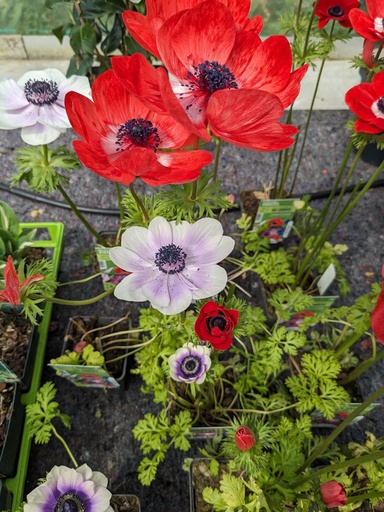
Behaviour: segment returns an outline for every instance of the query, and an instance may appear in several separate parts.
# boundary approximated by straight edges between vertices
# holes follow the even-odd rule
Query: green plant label
[[[19,380],[18,376],[11,370],[8,367],[4,362],[0,360],[0,382],[12,383],[13,382],[18,382]]]
[[[121,269],[117,267],[112,261],[109,256],[109,247],[95,246],[95,251],[99,269],[100,270],[103,283],[104,290],[108,290],[115,287],[128,273]]]
[[[291,199],[261,200],[259,205],[254,224],[254,228],[260,232],[260,236],[264,238],[268,238],[271,244],[278,244],[288,237],[292,229],[294,215],[297,209],[302,206],[302,202],[297,198],[289,198]]]

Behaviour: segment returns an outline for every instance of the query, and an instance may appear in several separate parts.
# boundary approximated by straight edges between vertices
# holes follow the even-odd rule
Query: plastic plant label
[[[342,423],[342,421],[348,417],[354,410],[362,404],[360,403],[347,403],[340,407],[340,411],[336,412],[334,417],[330,420],[324,418],[320,411],[315,410],[310,416],[313,426],[324,428],[335,428]],[[356,417],[350,424],[351,425],[356,423],[360,421],[366,414],[374,409],[381,404],[378,402],[373,402],[365,409],[361,415]]]
[[[20,379],[18,377],[4,362],[0,360],[0,382],[4,382],[8,383],[19,382]]]
[[[297,208],[298,198],[291,198],[289,199],[261,200],[259,205],[254,224],[254,228],[260,231],[260,236],[268,238],[271,244],[278,244],[288,237],[293,227],[293,218]]]
[[[78,387],[101,388],[116,388],[120,387],[119,383],[103,368],[98,366],[70,365],[64,364],[53,364],[51,363],[47,365],[56,370],[57,375],[65,378]]]
[[[121,269],[117,267],[112,261],[109,256],[109,248],[101,246],[95,246],[95,250],[96,256],[101,274],[104,290],[108,290],[115,287],[128,273]]]
[[[320,295],[324,295],[324,294],[327,290],[334,280],[336,276],[336,270],[333,263],[331,263],[327,269],[325,271],[320,278],[317,283],[318,290]]]
[[[313,296],[313,303],[309,309],[304,311],[293,313],[291,318],[286,322],[282,322],[282,325],[286,327],[287,330],[291,330],[295,331],[299,330],[299,327],[305,318],[313,316],[314,313],[319,313],[332,306],[332,304],[340,297],[336,296]]]

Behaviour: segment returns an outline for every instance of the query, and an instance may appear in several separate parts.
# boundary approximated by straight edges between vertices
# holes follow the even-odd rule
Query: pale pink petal
[[[136,272],[127,276],[118,284],[114,290],[114,295],[119,299],[128,301],[139,302],[143,302],[149,299],[143,294],[142,289],[143,285],[148,281],[152,280],[151,270],[141,272]],[[157,267],[152,273],[159,273]]]
[[[0,129],[15,129],[24,127],[29,126],[33,126],[37,121],[39,107],[35,105],[28,104],[28,106],[15,110],[6,110],[0,112]]]
[[[225,288],[227,281],[227,274],[224,268],[217,265],[201,268],[197,271],[191,269],[186,267],[183,272],[182,277],[194,291],[193,292],[193,299],[197,300],[213,296],[220,292]]]
[[[15,110],[20,109],[29,105],[23,90],[14,80],[10,79],[0,80],[0,109],[11,110]]]

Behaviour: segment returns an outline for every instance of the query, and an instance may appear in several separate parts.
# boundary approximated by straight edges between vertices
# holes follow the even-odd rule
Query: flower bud
[[[254,434],[252,430],[246,426],[242,426],[237,429],[235,436],[235,442],[238,448],[243,451],[247,451],[253,447],[256,443],[256,439]]]
[[[339,483],[334,480],[332,480],[325,483],[320,486],[320,492],[322,499],[324,503],[328,508],[332,508],[341,506],[345,505],[347,500],[346,496],[346,492],[342,484]]]

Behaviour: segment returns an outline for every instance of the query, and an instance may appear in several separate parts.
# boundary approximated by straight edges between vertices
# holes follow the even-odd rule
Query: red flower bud
[[[342,506],[346,504],[347,500],[346,496],[346,492],[343,485],[333,480],[332,480],[325,483],[320,486],[320,492],[322,499],[324,503],[328,508],[332,508]]]
[[[222,305],[217,304],[213,301],[209,301],[201,308],[200,313],[195,323],[195,331],[197,335],[201,340],[210,342],[213,347],[218,350],[225,350],[229,348],[232,343],[232,331],[238,322],[239,312],[238,310],[225,309]]]
[[[235,442],[238,448],[243,451],[247,451],[253,447],[256,443],[256,439],[254,434],[252,430],[246,426],[242,426],[237,429],[235,436]]]
[[[80,341],[76,343],[73,349],[74,352],[79,353],[88,345],[88,342],[84,341]]]

